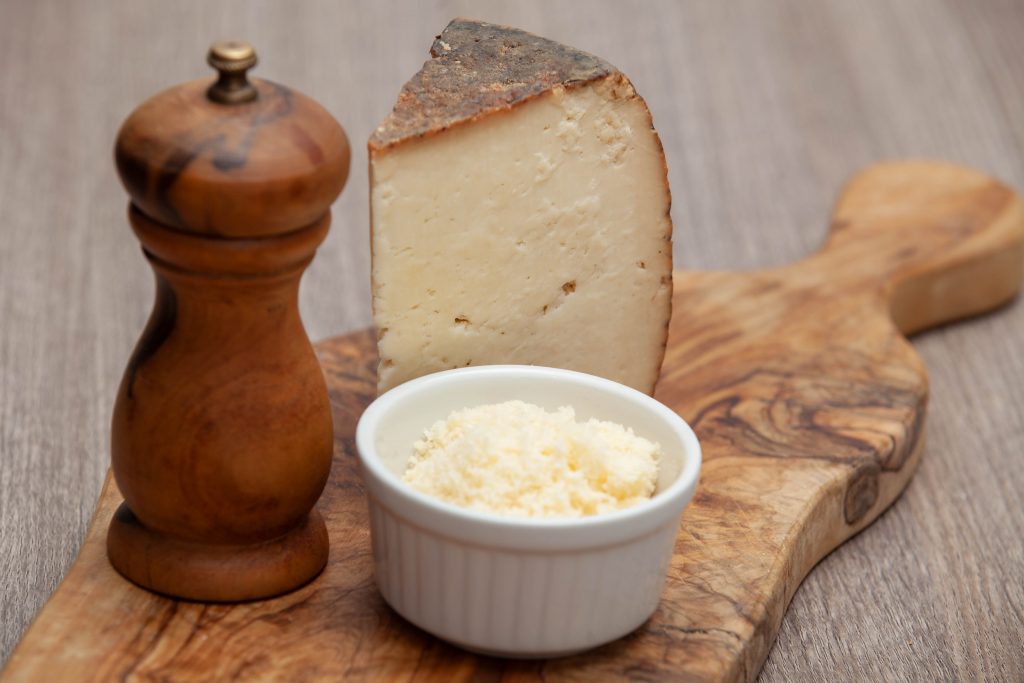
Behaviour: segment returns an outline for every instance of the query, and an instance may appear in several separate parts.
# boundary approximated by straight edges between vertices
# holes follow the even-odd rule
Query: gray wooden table
[[[344,123],[354,144],[352,179],[335,208],[335,227],[303,283],[301,306],[314,340],[370,324],[365,139],[390,107],[400,85],[423,61],[432,38],[455,15],[513,24],[601,55],[628,73],[648,102],[667,149],[673,193],[677,264],[687,268],[746,268],[780,264],[799,258],[821,243],[832,198],[848,175],[873,161],[895,157],[935,157],[973,165],[1024,189],[1024,2],[1013,0],[662,2],[264,2],[73,2],[0,0],[0,662],[70,566],[86,527],[108,460],[108,422],[116,385],[152,302],[152,277],[125,222],[125,196],[113,171],[111,147],[119,122],[139,101],[168,85],[205,74],[204,53],[213,38],[238,35],[254,41],[264,61],[256,74],[287,83],[317,98]],[[797,593],[761,680],[1024,680],[1024,305],[1018,304],[971,322],[924,334],[916,342],[931,372],[933,394],[924,463],[903,498],[881,520],[820,563]]]

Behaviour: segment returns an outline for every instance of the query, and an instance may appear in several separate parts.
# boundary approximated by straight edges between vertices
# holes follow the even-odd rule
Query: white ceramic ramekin
[[[625,635],[640,626],[656,609],[669,565],[681,515],[696,487],[701,459],[700,447],[692,430],[676,413],[650,397],[616,382],[581,373],[541,367],[504,365],[471,367],[429,375],[404,384],[382,395],[367,408],[357,427],[356,442],[368,497],[376,578],[382,596],[402,616],[428,632],[467,649],[501,656],[553,657],[588,649]],[[626,510],[578,519],[521,519],[466,510],[415,491],[400,480],[414,443],[430,425],[457,409],[516,399],[551,409],[571,404],[579,421],[594,417],[630,426],[637,434],[661,444],[663,450],[657,491],[651,499]]]

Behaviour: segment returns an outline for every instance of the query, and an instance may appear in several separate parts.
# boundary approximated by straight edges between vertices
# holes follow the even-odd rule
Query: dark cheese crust
[[[403,86],[393,110],[370,138],[368,146],[371,153],[381,151],[404,140],[426,136],[497,111],[508,110],[557,86],[568,87],[584,84],[619,72],[614,66],[595,56],[515,28],[459,18],[452,21],[435,40],[431,48],[431,58],[414,77]]]

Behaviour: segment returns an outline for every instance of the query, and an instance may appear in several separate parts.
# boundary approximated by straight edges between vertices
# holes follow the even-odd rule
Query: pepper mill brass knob
[[[207,94],[211,100],[225,104],[248,102],[256,98],[258,92],[246,77],[246,72],[257,64],[255,50],[246,42],[234,40],[216,42],[211,46],[207,56],[207,63],[219,72],[218,80],[208,89]]]
[[[112,469],[125,501],[115,514],[108,531],[108,557],[115,568],[134,583],[162,594],[203,601],[239,601],[272,596],[300,586],[320,572],[327,561],[328,539],[323,520],[313,507],[326,482],[332,456],[332,421],[325,380],[298,313],[299,280],[329,228],[330,206],[346,182],[350,152],[344,131],[326,110],[305,96],[268,80],[248,80],[245,71],[256,63],[250,46],[233,41],[214,45],[208,59],[220,72],[217,80],[204,79],[180,84],[145,101],[125,121],[116,140],[115,159],[121,179],[130,196],[129,220],[156,275],[156,301],[152,315],[130,359],[116,399],[112,428]]]

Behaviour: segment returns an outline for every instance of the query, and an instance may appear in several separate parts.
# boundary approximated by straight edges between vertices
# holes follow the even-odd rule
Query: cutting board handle
[[[1013,299],[1024,275],[1024,203],[1010,188],[983,173],[953,164],[924,161],[905,161],[878,164],[854,176],[841,192],[833,213],[829,237],[821,251],[812,260],[818,273],[832,282],[867,278],[877,283],[879,294],[888,301],[892,317],[901,332],[908,335],[941,324],[988,310]]]

